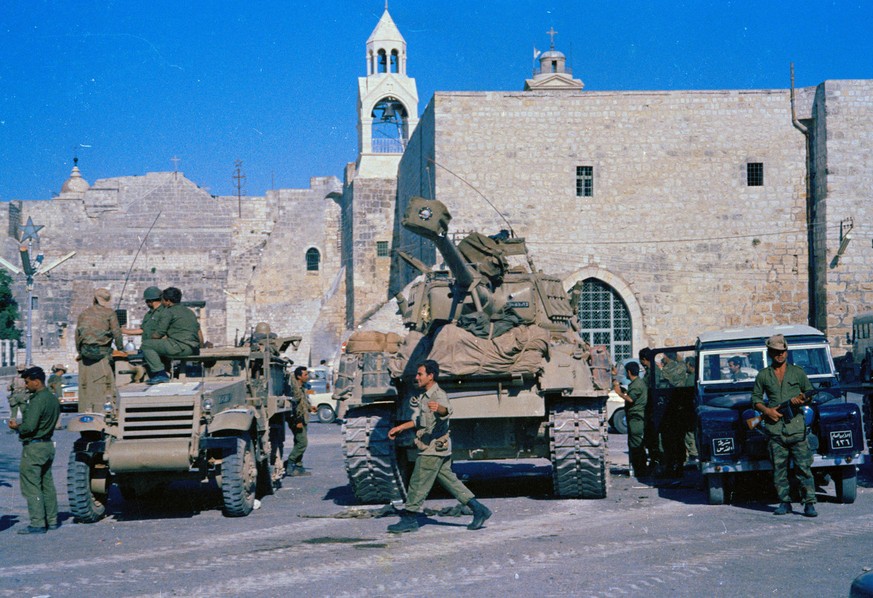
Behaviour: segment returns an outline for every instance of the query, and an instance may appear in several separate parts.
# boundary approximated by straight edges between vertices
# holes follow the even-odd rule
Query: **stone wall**
[[[873,212],[873,80],[827,81],[819,86],[815,106],[816,119],[815,136],[817,150],[816,181],[816,250],[821,258],[818,263],[822,283],[819,288],[819,327],[826,331],[837,354],[842,354],[846,345],[846,333],[851,334],[852,319],[856,314],[873,309],[873,256],[871,216]],[[847,231],[849,218],[853,221],[852,237],[841,256],[837,259],[840,242],[840,223],[844,222]]]
[[[435,197],[446,203],[453,215],[452,228],[456,231],[480,230],[490,234],[510,225],[516,235],[527,238],[537,268],[562,276],[568,287],[592,275],[612,284],[634,315],[634,346],[690,343],[702,331],[737,326],[808,322],[804,136],[791,125],[788,90],[751,90],[747,91],[455,93],[437,93],[422,118],[401,163],[398,187],[400,213],[411,195],[418,194],[429,176],[434,180]],[[594,197],[576,197],[576,166],[594,167]],[[747,187],[746,166],[751,161],[764,163],[764,186]],[[400,232],[397,246],[412,246],[417,240]],[[431,174],[424,170],[430,152],[438,165]],[[434,254],[428,247],[420,253],[432,263]],[[391,284],[396,287],[409,281],[409,273]]]

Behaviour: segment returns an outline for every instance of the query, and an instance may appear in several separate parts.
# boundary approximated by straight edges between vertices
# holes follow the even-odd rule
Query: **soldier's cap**
[[[95,303],[105,307],[110,307],[111,297],[110,290],[103,288],[98,288],[94,294],[94,299]]]
[[[780,334],[771,336],[767,339],[766,344],[767,348],[768,348],[780,351],[784,351],[788,349],[788,347],[784,336]]]
[[[143,299],[147,301],[155,301],[161,299],[161,289],[155,286],[150,286],[144,290],[143,295]]]
[[[52,371],[62,371],[66,372],[67,371],[67,367],[63,364],[56,364],[52,366]]]
[[[33,366],[26,369],[22,372],[20,376],[24,379],[35,379],[41,376],[44,381],[45,377],[45,373],[42,368],[37,366]]]

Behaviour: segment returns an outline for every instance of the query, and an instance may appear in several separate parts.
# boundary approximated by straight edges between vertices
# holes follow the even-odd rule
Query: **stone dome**
[[[74,165],[70,176],[62,186],[61,193],[85,193],[90,187],[89,183],[82,177],[77,165]]]

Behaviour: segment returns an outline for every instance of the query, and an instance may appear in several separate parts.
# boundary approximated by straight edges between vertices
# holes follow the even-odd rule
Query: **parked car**
[[[309,382],[311,393],[309,397],[311,405],[317,408],[316,416],[318,421],[322,423],[331,423],[336,420],[340,402],[333,399],[332,391],[333,381],[333,372],[331,368],[324,366],[316,366],[309,369]]]
[[[78,374],[71,374],[67,373],[62,375],[62,394],[59,399],[61,411],[78,411]]]

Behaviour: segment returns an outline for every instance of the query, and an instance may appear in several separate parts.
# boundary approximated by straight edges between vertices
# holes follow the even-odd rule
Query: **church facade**
[[[289,356],[300,364],[333,359],[348,331],[360,327],[397,328],[393,297],[417,273],[396,256],[401,250],[431,265],[437,261],[432,245],[400,229],[400,216],[413,195],[439,199],[452,210],[454,233],[508,231],[526,238],[537,268],[560,277],[580,297],[579,314],[587,340],[608,346],[616,360],[647,346],[687,344],[705,330],[764,324],[809,323],[828,333],[837,355],[842,353],[853,315],[873,302],[873,251],[869,236],[873,176],[873,80],[832,81],[796,90],[792,117],[792,90],[587,91],[554,43],[530,78],[519,77],[519,91],[437,92],[419,117],[417,85],[407,71],[407,43],[386,9],[365,45],[366,71],[358,81],[358,157],[345,167],[343,178],[312,177],[309,188],[271,190],[262,197],[214,197],[175,171],[102,179],[89,186],[76,167],[57,198],[0,204],[0,215],[9,224],[1,255],[10,263],[18,263],[20,231],[29,217],[42,226],[39,249],[48,262],[75,251],[74,257],[36,279],[30,311],[20,277],[13,278],[22,316],[32,312],[34,363],[74,362],[75,317],[90,304],[95,287],[109,287],[123,318],[136,325],[145,310],[140,294],[148,285],[181,287],[185,299],[203,302],[199,312],[207,339],[218,345],[234,343],[260,321],[268,321],[279,334],[300,334],[305,339],[299,353]]]

